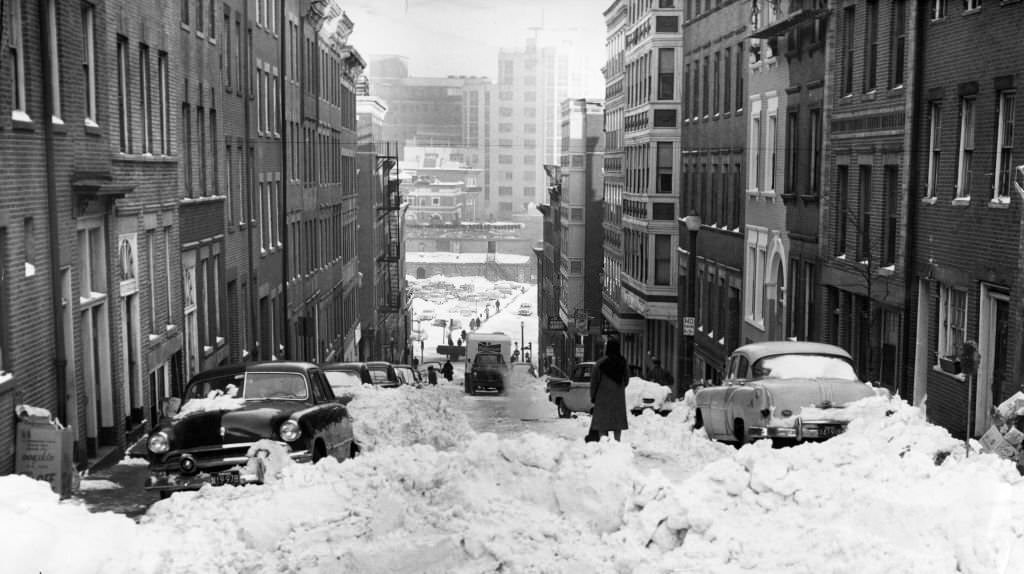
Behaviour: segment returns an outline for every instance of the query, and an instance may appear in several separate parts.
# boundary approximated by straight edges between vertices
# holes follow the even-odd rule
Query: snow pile
[[[628,382],[626,389],[626,403],[629,410],[649,407],[660,410],[673,408],[671,403],[667,401],[671,392],[671,388],[639,377],[631,377]],[[644,399],[651,399],[653,402],[645,404]]]
[[[354,399],[347,405],[353,419],[355,439],[364,450],[372,450],[380,446],[408,446],[416,444],[426,444],[439,449],[447,449],[466,441],[472,432],[464,414],[453,406],[450,394],[438,387],[427,386],[420,388],[405,386],[394,388],[379,388],[366,385],[353,391]]]
[[[205,398],[197,398],[189,400],[182,405],[178,413],[174,416],[174,420],[179,420],[190,414],[198,412],[219,411],[224,411],[240,409],[244,404],[244,399],[237,396],[237,388],[233,385],[228,385],[225,392],[218,390],[214,390]]]
[[[722,572],[753,568],[774,572],[1006,572],[1010,555],[1024,556],[1024,485],[1011,464],[990,455],[965,456],[962,447],[943,429],[927,424],[919,410],[896,400],[891,403],[892,416],[880,411],[877,399],[867,399],[852,407],[866,415],[852,422],[846,433],[826,442],[774,450],[766,440],[742,448],[735,456],[714,461],[665,497],[657,507],[640,511],[648,521],[663,522],[668,530],[660,539],[667,551],[657,563],[664,568],[686,565],[686,571]]]

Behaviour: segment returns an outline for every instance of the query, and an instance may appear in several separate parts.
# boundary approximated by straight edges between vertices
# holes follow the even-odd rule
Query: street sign
[[[584,348],[585,348],[583,344],[577,344],[575,347],[575,355],[577,360],[582,360],[584,357]]]
[[[687,317],[683,317],[683,336],[694,336],[695,330],[695,318],[689,316]]]
[[[557,331],[565,331],[567,328],[565,324],[560,317],[556,316],[548,317],[547,329]]]

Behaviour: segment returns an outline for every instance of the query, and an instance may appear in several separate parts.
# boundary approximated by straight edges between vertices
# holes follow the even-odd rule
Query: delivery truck
[[[499,332],[485,333],[473,332],[468,334],[465,343],[466,355],[464,389],[468,394],[475,394],[477,389],[486,388],[502,392],[508,379],[509,370],[511,363],[511,353],[512,341],[509,335]]]

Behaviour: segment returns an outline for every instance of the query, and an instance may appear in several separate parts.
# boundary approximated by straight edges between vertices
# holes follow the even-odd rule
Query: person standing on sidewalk
[[[628,364],[621,354],[619,340],[610,337],[606,343],[604,357],[597,361],[591,372],[590,387],[590,397],[593,405],[591,425],[588,440],[612,433],[616,441],[621,440],[621,431],[628,429],[628,422],[625,395],[625,390],[629,377]]]

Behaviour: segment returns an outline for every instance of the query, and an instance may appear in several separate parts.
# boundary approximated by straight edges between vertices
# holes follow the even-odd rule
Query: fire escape
[[[378,204],[377,227],[381,243],[377,257],[378,303],[379,314],[383,317],[400,312],[402,307],[401,246],[401,206],[400,183],[398,171],[398,148],[393,142],[377,143],[377,166],[381,182],[383,197]]]

